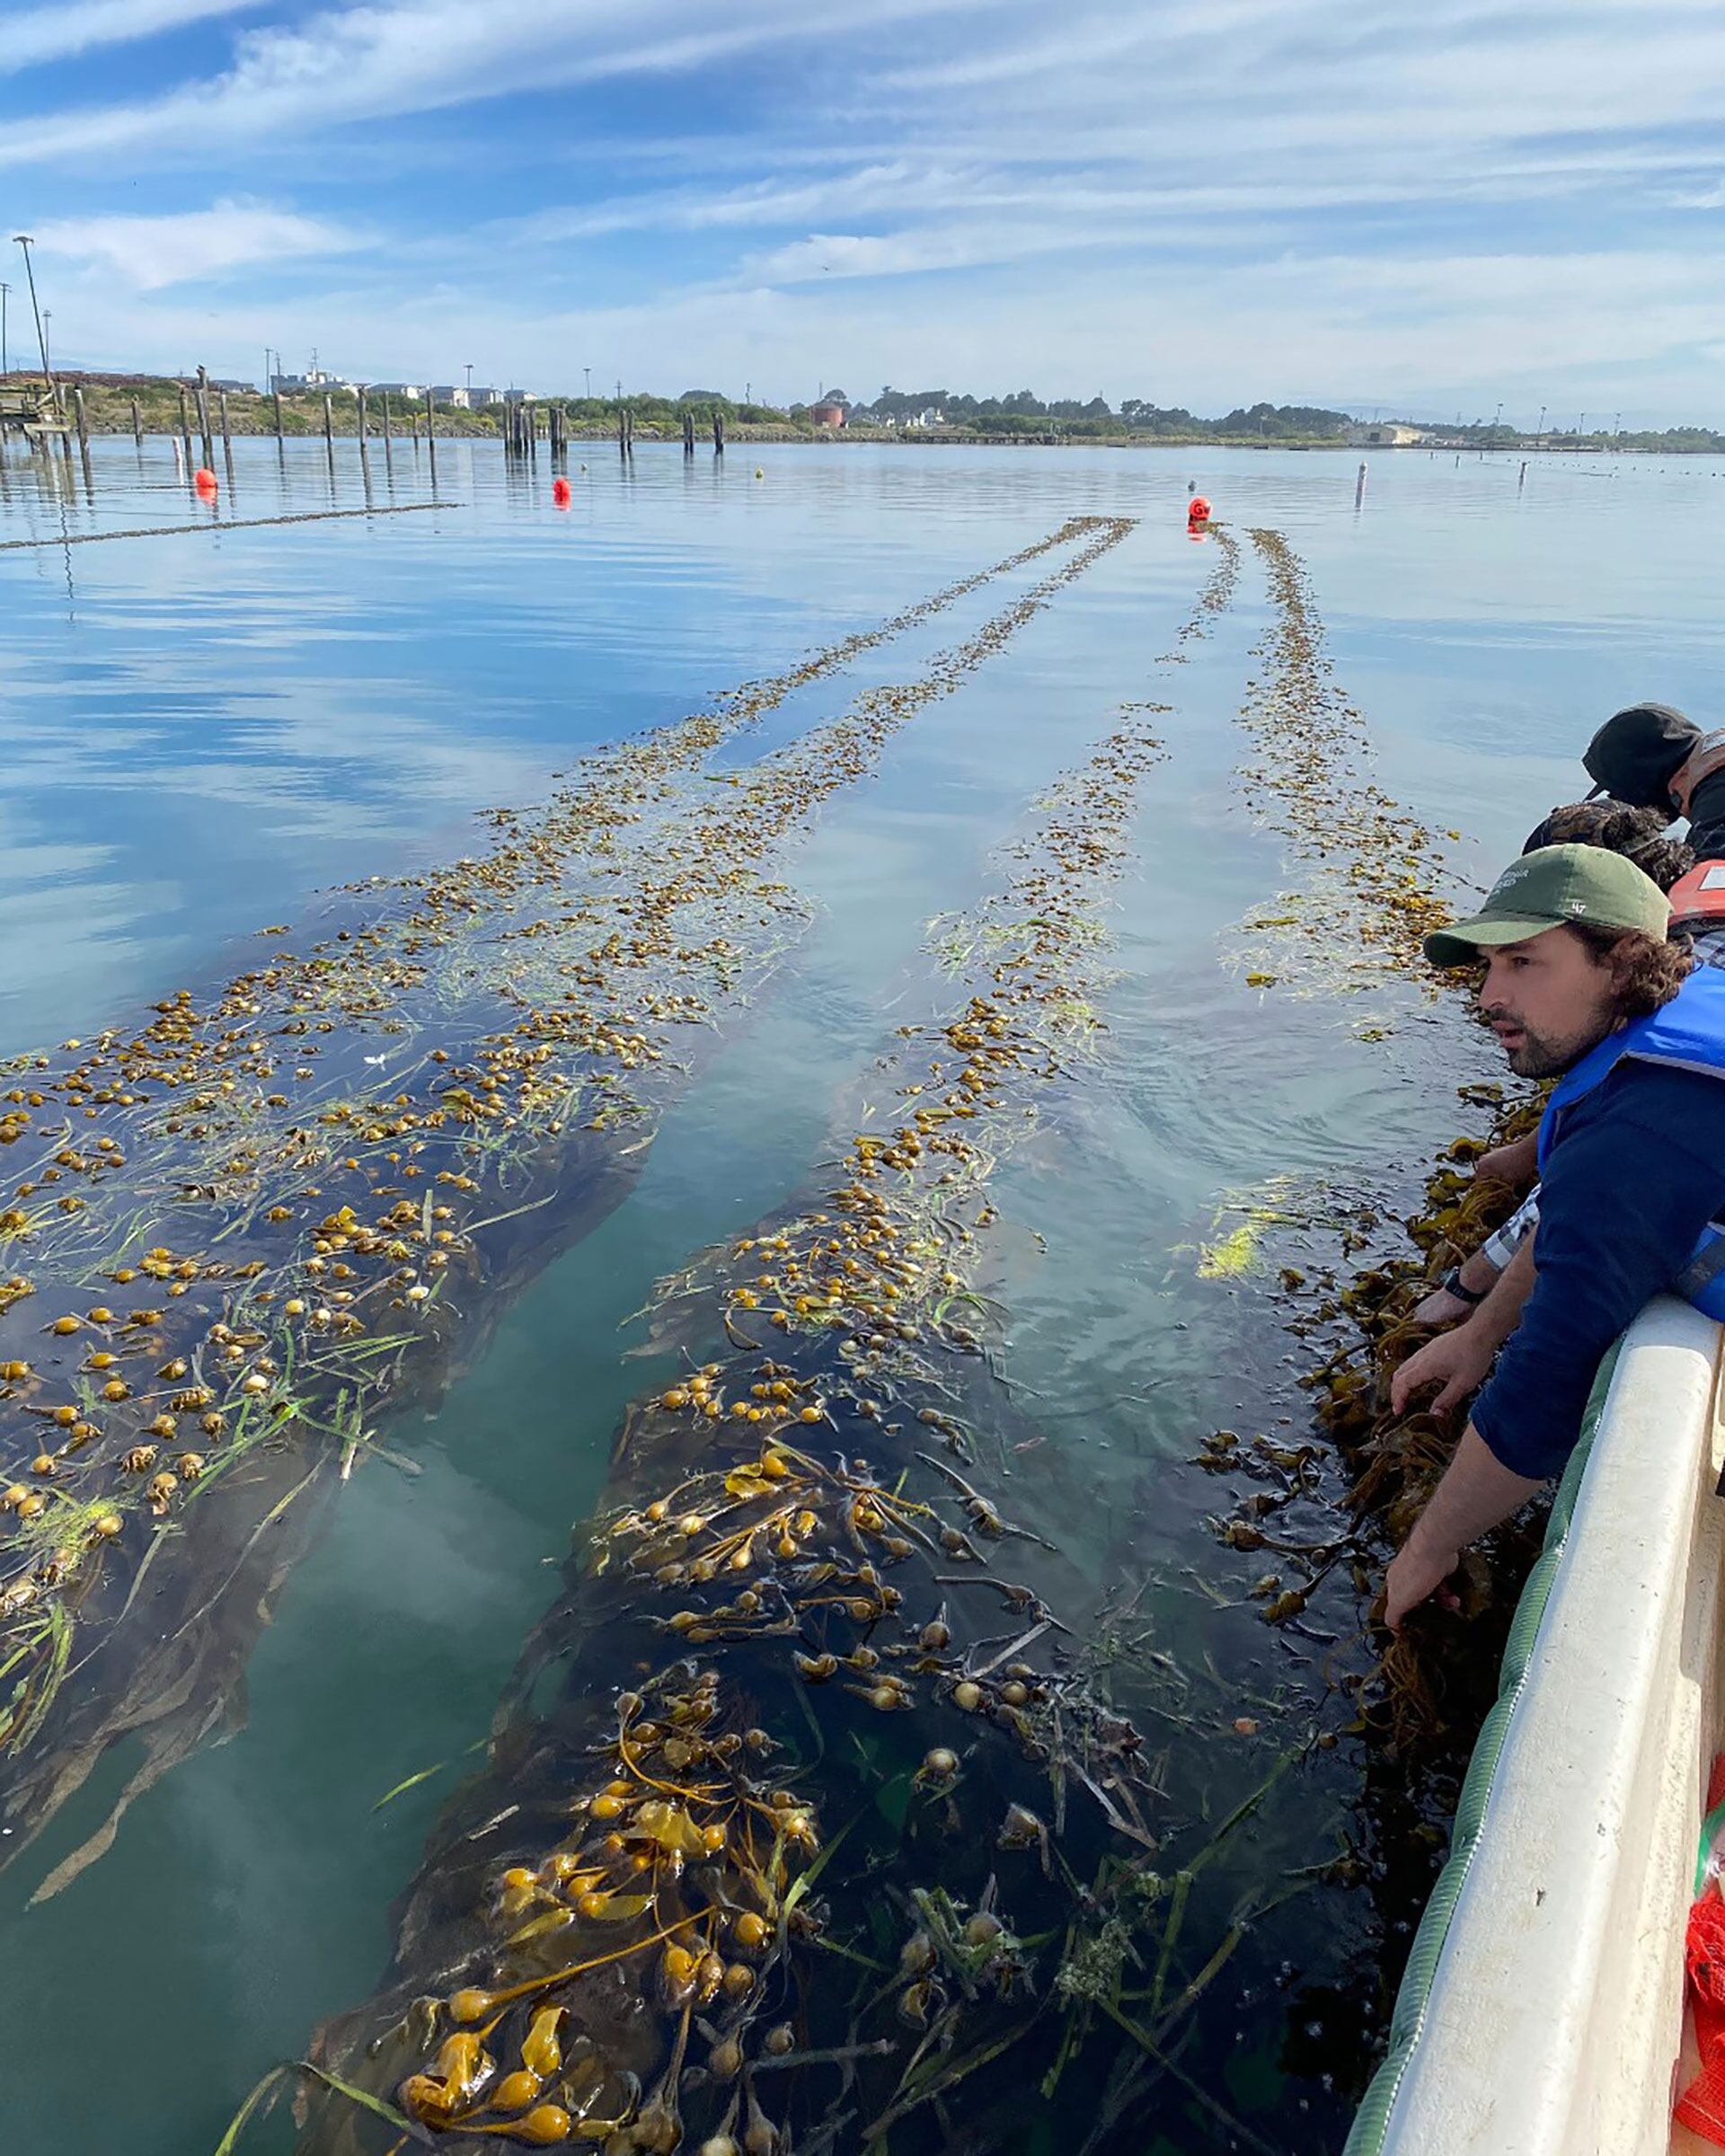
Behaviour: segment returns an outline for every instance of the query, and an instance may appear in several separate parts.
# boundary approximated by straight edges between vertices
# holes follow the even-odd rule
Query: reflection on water
[[[536,801],[575,755],[887,615],[1077,513],[1136,516],[1139,529],[884,755],[878,777],[836,803],[795,861],[797,888],[827,910],[743,1029],[696,1075],[625,1204],[507,1312],[483,1359],[344,1487],[325,1542],[291,1580],[251,1670],[248,1727],[181,1767],[128,1813],[111,1851],[49,1904],[25,1913],[28,1892],[100,1820],[135,1762],[116,1754],[4,1883],[0,1995],[31,2049],[6,2099],[22,2148],[121,2144],[143,2156],[209,2148],[249,2086],[324,2015],[373,1991],[388,1953],[385,1918],[549,1595],[547,1570],[600,1490],[609,1434],[638,1385],[615,1330],[692,1251],[770,1213],[833,1148],[834,1109],[889,1029],[939,1012],[941,992],[916,955],[928,918],[976,899],[988,850],[1073,754],[1097,711],[1156,694],[1165,746],[1121,909],[1106,1077],[1001,1170],[998,1299],[1014,1316],[1000,1373],[1026,1411],[1000,1462],[1008,1512],[1034,1507],[1092,1577],[1135,1593],[1158,1652],[1203,1676],[1202,1696],[1154,1735],[1172,1809],[1220,1824],[1326,1716],[1324,1645],[1263,1627],[1250,1595],[1264,1561],[1220,1548],[1205,1523],[1229,1495],[1189,1464],[1208,1433],[1302,1434],[1297,1351],[1258,1283],[1196,1278],[1193,1251],[1223,1199],[1280,1179],[1401,1202],[1480,1053],[1442,1006],[1409,1018],[1387,1042],[1358,1038],[1364,1000],[1285,999],[1225,970],[1232,927],[1292,879],[1234,782],[1248,649],[1268,620],[1257,575],[1166,688],[1147,685],[1206,565],[1183,530],[1189,478],[1232,525],[1280,528],[1306,563],[1339,679],[1363,712],[1381,784],[1428,824],[1464,829],[1463,873],[1486,874],[1540,812],[1574,790],[1576,748],[1606,711],[1650,694],[1707,714],[1719,633],[1709,588],[1725,484],[1702,464],[1536,464],[1518,493],[1515,462],[1381,456],[1356,520],[1352,455],[774,449],[686,464],[678,447],[571,451],[572,508],[553,508],[548,465],[508,471],[491,445],[441,444],[436,514],[1,552],[0,1046],[60,1040],[223,976],[235,937],[308,915],[320,888],[477,850],[473,808]],[[1243,1905],[1299,1891],[1249,1927],[1206,1987],[1179,2063],[1272,2147],[1335,2146],[1368,2023],[1378,1917],[1340,1859],[1360,1833],[1361,1763],[1346,1744],[1304,1756],[1187,1892],[1190,1946],[1207,1954]],[[119,440],[81,461],[0,455],[0,539],[203,520],[163,441]],[[406,444],[363,471],[355,445],[239,443],[217,520],[420,497],[429,476]],[[1229,2145],[1201,2102],[1169,2092],[1146,2101],[1141,2145],[1162,2154]],[[760,747],[801,733],[894,672],[871,657],[783,709]],[[89,2028],[102,2028],[105,2078],[84,2071]]]

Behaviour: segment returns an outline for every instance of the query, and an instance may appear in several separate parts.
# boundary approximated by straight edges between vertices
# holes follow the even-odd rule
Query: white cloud
[[[247,265],[348,252],[367,243],[360,235],[322,220],[244,200],[224,200],[204,210],[156,216],[118,216],[43,221],[35,234],[40,253],[102,266],[140,292],[203,280]]]
[[[414,376],[483,334],[495,374],[564,384],[571,351],[654,384],[725,367],[788,396],[836,372],[1014,387],[1008,376],[1211,406],[1262,393],[1299,397],[1509,395],[1548,376],[1554,394],[1706,416],[1717,409],[1711,351],[1725,338],[1712,262],[1684,254],[1712,230],[1687,213],[1725,204],[1725,49],[1715,0],[1169,0],[1155,8],[1071,0],[1056,23],[1035,0],[858,0],[829,42],[801,0],[371,0],[220,36],[224,62],[134,102],[58,108],[0,123],[0,165],[143,170],[153,158],[258,181],[261,160],[309,159],[323,188],[387,172],[392,147],[427,160],[457,123],[404,129],[394,122],[556,88],[565,142],[547,150],[544,104],[475,110],[462,127],[509,159],[522,214],[467,225],[455,162],[376,263],[376,286],[311,291],[303,267],[255,307],[143,302],[117,313],[89,294],[56,296],[59,336],[115,364],[314,342],[349,372]],[[137,293],[234,270],[335,252],[355,235],[296,213],[231,199],[180,218],[63,220],[42,235],[84,262],[119,268]],[[52,18],[68,26],[188,19],[199,0],[76,0]],[[615,116],[645,104],[670,127],[694,110],[706,133],[648,138]],[[650,97],[608,102],[587,89],[629,75],[655,84]],[[654,246],[606,246],[632,232],[664,235]],[[573,199],[544,207],[548,171]]]
[[[137,103],[73,109],[0,128],[0,165],[64,161],[107,148],[184,148],[190,130],[206,151],[284,130],[316,132],[347,121],[434,111],[513,92],[689,70],[765,43],[805,39],[809,19],[801,0],[751,0],[719,22],[694,0],[638,0],[625,12],[585,0],[400,0],[323,13],[292,27],[270,26],[243,34],[233,67],[218,75]],[[880,21],[981,6],[985,0],[872,0]]]
[[[70,4],[25,9],[5,14],[0,25],[0,74],[15,72],[48,61],[71,57],[104,46],[139,41],[165,31],[256,7],[262,0],[70,0]]]

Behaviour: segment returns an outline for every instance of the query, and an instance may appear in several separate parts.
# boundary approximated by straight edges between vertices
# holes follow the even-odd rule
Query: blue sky
[[[783,1],[389,0],[320,6],[270,0],[0,0],[0,225],[33,231],[56,356],[68,364],[260,375],[265,345],[368,379],[475,376],[546,390],[603,383],[807,398],[824,384],[869,397],[883,384],[1145,398],[1211,412],[1255,398],[1513,419],[1725,420],[1725,9],[1719,0],[1165,0],[1162,1],[872,0],[831,11]],[[15,362],[26,323],[15,293],[10,322]]]

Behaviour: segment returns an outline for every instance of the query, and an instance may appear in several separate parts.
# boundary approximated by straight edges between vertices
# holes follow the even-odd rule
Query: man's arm
[[[1432,1404],[1433,1412],[1447,1412],[1487,1380],[1499,1348],[1516,1329],[1535,1283],[1535,1234],[1523,1242],[1483,1300],[1467,1320],[1423,1347],[1399,1367],[1391,1380],[1391,1406],[1397,1417],[1405,1411],[1414,1393],[1436,1383],[1441,1388]]]
[[[1598,1360],[1650,1297],[1676,1278],[1709,1220],[1725,1205],[1725,1085],[1717,1077],[1626,1062],[1577,1109],[1543,1188],[1535,1289],[1476,1407],[1456,1458],[1428,1511],[1444,1503],[1429,1530],[1423,1515],[1409,1539],[1416,1558],[1395,1579],[1397,1620],[1442,1580],[1437,1562],[1502,1518],[1543,1481],[1560,1472],[1575,1443]],[[1483,1470],[1469,1437],[1491,1459],[1496,1476]]]
[[[1489,1150],[1480,1156],[1474,1165],[1475,1180],[1497,1180],[1519,1187],[1531,1183],[1537,1171],[1537,1136],[1536,1133]]]
[[[1543,1486],[1500,1465],[1470,1422],[1441,1481],[1385,1575],[1385,1622],[1398,1631],[1407,1613],[1432,1594],[1454,1569],[1464,1547],[1508,1517]]]

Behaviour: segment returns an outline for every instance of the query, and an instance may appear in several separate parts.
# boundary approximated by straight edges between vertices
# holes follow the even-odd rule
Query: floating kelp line
[[[980,1485],[1005,1409],[981,1353],[987,1308],[975,1293],[993,1163],[1036,1123],[1038,1093],[1069,1071],[1104,976],[1097,903],[1121,870],[1142,779],[1160,751],[1135,720],[1053,792],[1004,890],[962,925],[939,924],[966,987],[943,1024],[906,1029],[892,1127],[859,1130],[817,1203],[787,1210],[666,1285],[655,1330],[686,1349],[687,1374],[641,1400],[623,1422],[607,1502],[566,1567],[564,1593],[534,1635],[495,1728],[491,1764],[447,1813],[402,1911],[395,1972],[381,1996],[320,2037],[310,2134],[320,2156],[403,2144],[375,2116],[393,2107],[397,2134],[454,2151],[600,2143],[616,2154],[1031,2146],[1032,2114],[1074,2152],[1143,2147],[1146,2097],[1163,2080],[1262,2149],[1170,2055],[1233,1941],[1189,1961],[1178,1938],[1187,1895],[1158,1852],[1172,1831],[1131,1706],[1182,1682],[1142,1638],[1142,1620],[1106,1608],[1028,1524],[1010,1521]],[[1253,1808],[1251,1799],[1209,1836],[1213,1851]]]
[[[960,683],[1131,528],[1128,520],[1081,518],[990,569],[699,714],[596,758],[537,815],[500,815],[497,845],[437,875],[353,894],[333,935],[239,976],[208,1006],[180,990],[145,1028],[13,1061],[0,1104],[0,1140],[25,1167],[1,1214],[0,1321],[0,1806],[13,1855],[120,1734],[145,1732],[143,1785],[221,1717],[273,1582],[296,1551],[282,1523],[357,1455],[382,1400],[433,1389],[506,1292],[617,1202],[680,1073],[672,1052],[758,984],[804,915],[769,859],[835,791],[869,773],[893,733]],[[713,789],[698,773],[712,747],[792,691],[1002,573],[1071,544],[1062,564],[912,681],[864,691],[843,714]]]
[[[1208,528],[1205,543],[1216,545],[1218,557],[1199,594],[1194,608],[1177,631],[1169,649],[1159,655],[1158,664],[1187,664],[1186,645],[1208,634],[1215,617],[1232,604],[1237,586],[1242,551],[1231,530],[1213,522]]]
[[[1392,800],[1369,776],[1360,714],[1336,683],[1306,570],[1280,532],[1255,527],[1249,535],[1268,574],[1273,618],[1252,654],[1259,667],[1240,717],[1252,741],[1252,755],[1241,775],[1252,813],[1279,835],[1311,872],[1304,888],[1284,895],[1242,923],[1254,942],[1240,954],[1241,967],[1252,986],[1289,985],[1309,993],[1349,992],[1381,985],[1407,968],[1421,980],[1420,940],[1450,917],[1432,888],[1435,835]]]

